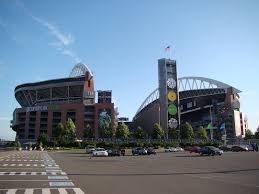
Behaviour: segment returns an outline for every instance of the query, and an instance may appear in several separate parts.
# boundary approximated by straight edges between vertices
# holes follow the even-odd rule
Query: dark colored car
[[[148,148],[147,151],[148,156],[149,155],[154,154],[152,155],[156,155],[156,152],[154,148]]]
[[[223,153],[223,151],[218,148],[217,148],[213,146],[206,146],[200,149],[200,155],[213,155],[211,156],[218,155],[222,155]]]
[[[132,155],[147,155],[147,150],[141,147],[135,147],[137,148],[133,148],[132,151]]]
[[[232,146],[231,151],[236,152],[244,151],[248,151],[248,149],[244,147],[238,146]]]
[[[121,151],[120,150],[115,148],[110,148],[112,149],[107,149],[108,155],[109,156],[121,156]]]
[[[221,146],[218,148],[224,151],[224,152],[229,151],[231,151],[231,148],[226,146]]]
[[[194,147],[190,148],[189,152],[190,150],[190,153],[200,153],[201,148],[198,146],[192,146]]]
[[[188,146],[184,148],[185,151],[189,151],[193,148],[190,146]]]

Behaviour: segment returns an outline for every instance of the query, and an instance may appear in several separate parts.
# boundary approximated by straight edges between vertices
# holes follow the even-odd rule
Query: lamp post
[[[211,122],[210,129],[210,139],[213,140],[213,132],[212,125],[213,127],[212,122],[212,116],[211,105],[210,107],[210,124]]]

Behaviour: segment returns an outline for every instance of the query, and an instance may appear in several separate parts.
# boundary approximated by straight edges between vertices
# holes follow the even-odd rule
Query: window
[[[188,102],[187,104],[187,108],[191,108],[192,106],[192,102]]]

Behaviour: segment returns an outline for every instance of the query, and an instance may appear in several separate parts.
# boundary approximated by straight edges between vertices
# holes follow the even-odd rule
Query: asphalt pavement
[[[101,158],[96,158],[85,154],[84,151],[63,151],[59,152],[49,153],[66,172],[68,176],[83,190],[88,193],[95,194],[101,194],[105,193],[114,194],[130,194],[134,193],[147,194],[171,194],[180,193],[178,194],[195,193],[199,194],[203,193],[228,194],[232,193],[239,194],[243,193],[248,194],[259,194],[259,152],[245,152],[235,153],[231,152],[225,153],[221,156],[200,156],[197,154],[191,154],[187,152],[179,153],[158,153],[157,155],[145,156],[133,156]]]
[[[235,153],[231,152],[225,153],[221,156],[200,156],[197,154],[191,154],[187,152],[179,153],[158,153],[157,155],[143,156],[100,157],[95,157],[85,154],[83,150],[79,151],[72,150],[70,151],[53,151],[49,152],[27,151],[22,151],[0,152],[0,194],[4,193],[11,194],[81,194],[85,193],[92,194],[130,194],[134,193],[145,194],[183,194],[190,193],[199,194],[203,193],[228,194],[232,193],[239,194],[259,194],[259,152],[249,152]]]

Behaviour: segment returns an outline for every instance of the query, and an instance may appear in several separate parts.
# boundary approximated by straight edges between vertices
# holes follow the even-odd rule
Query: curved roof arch
[[[225,83],[213,79],[201,77],[188,76],[190,77],[186,77],[178,78],[178,90],[181,91],[197,90],[208,89],[217,89],[215,88],[222,89],[226,89],[232,87],[235,93],[240,93],[241,91]],[[143,109],[151,103],[156,100],[159,99],[159,90],[158,88],[151,92],[138,109],[134,117]]]
[[[93,76],[92,72],[88,66],[82,63],[79,63],[75,65],[72,70],[69,76],[70,77],[77,77],[85,75],[86,72],[89,72],[91,76]]]
[[[213,79],[201,77],[188,76],[190,77],[183,77],[178,79],[178,90],[181,91],[191,90],[204,89],[209,89],[218,88],[225,89],[230,88],[228,87],[233,87],[235,94],[236,93],[240,93],[241,91],[235,88],[234,87],[222,82]]]

